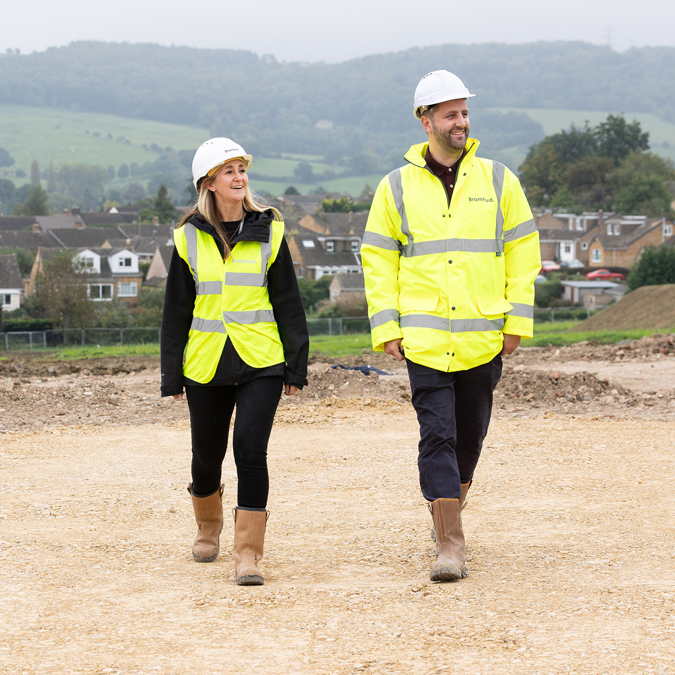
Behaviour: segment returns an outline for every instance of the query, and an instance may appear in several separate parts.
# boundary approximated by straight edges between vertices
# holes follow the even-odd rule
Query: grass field
[[[566,332],[573,326],[578,325],[577,321],[535,324],[535,338],[522,341],[521,347],[545,347],[549,345],[560,346],[586,341],[595,344],[612,344],[625,340],[634,340],[655,333],[653,329],[612,331],[576,332]],[[72,347],[56,350],[34,350],[34,354],[50,359],[69,360],[77,359],[134,356],[141,355],[145,356],[160,357],[159,345],[150,343],[124,346],[98,346]],[[311,336],[310,341],[310,353],[318,353],[333,358],[359,354],[371,349],[370,334],[350,334],[339,336]],[[675,333],[675,327],[667,331],[660,331]],[[3,355],[0,360],[7,359]],[[17,353],[11,350],[10,354]]]

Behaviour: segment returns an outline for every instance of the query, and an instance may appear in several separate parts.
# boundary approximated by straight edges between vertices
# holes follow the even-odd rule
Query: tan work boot
[[[465,563],[465,541],[462,528],[459,504],[459,499],[438,499],[431,503],[431,508],[437,540],[438,557],[432,567],[430,578],[433,581],[455,580],[467,577],[468,573]]]
[[[224,487],[222,484],[216,492],[204,497],[198,497],[192,491],[192,482],[187,489],[191,496],[195,517],[198,527],[198,533],[192,548],[193,557],[195,561],[205,563],[212,562],[217,558],[219,551],[219,537],[222,529],[223,521],[222,495]]]
[[[264,585],[264,578],[257,564],[263,558],[264,540],[267,520],[269,516],[269,511],[254,511],[238,508],[234,508],[233,512],[235,523],[235,528],[233,552],[235,563],[236,585]]]
[[[461,484],[461,493],[459,499],[460,521],[461,525],[461,513],[468,504],[466,501],[467,494],[469,489],[472,484],[472,480],[468,482]],[[434,542],[436,542],[435,529],[432,524],[431,533],[431,537]],[[438,555],[438,546],[436,551]]]

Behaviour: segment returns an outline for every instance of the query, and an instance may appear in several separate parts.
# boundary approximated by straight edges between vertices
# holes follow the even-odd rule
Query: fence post
[[[85,328],[81,329],[81,346],[84,347],[85,345]]]
[[[123,346],[123,330],[121,327],[120,332],[120,346]]]
[[[554,323],[555,323],[555,311],[552,307],[551,309],[551,322]]]
[[[47,347],[46,332],[46,331],[43,331],[43,346],[46,350]]]
[[[5,333],[5,351],[9,351],[8,340],[8,333]]]
[[[590,312],[590,308],[586,308],[587,319],[588,317],[589,319],[591,314]]]
[[[339,335],[342,336],[343,334],[343,317],[339,318]]]
[[[33,343],[32,338],[33,332],[31,331],[29,331],[29,350],[32,351],[33,349]]]
[[[158,339],[158,343],[162,344],[161,343],[161,328],[158,328],[158,332],[157,335]]]

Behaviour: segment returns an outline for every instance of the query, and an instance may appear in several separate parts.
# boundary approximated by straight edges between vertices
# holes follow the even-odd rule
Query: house
[[[618,288],[619,284],[608,281],[585,280],[581,281],[560,281],[563,288],[563,299],[575,304],[584,304],[584,300],[585,296],[590,295],[599,296],[608,294]]]
[[[338,273],[334,277],[329,286],[329,298],[331,302],[344,306],[354,307],[359,305],[364,307],[364,311],[367,312],[367,308],[364,277],[363,273]]]
[[[285,208],[294,207],[298,209],[302,212],[313,213],[318,209],[320,204],[326,197],[326,195],[288,195],[284,194],[276,197],[270,201],[272,206],[276,207],[283,211]]]
[[[567,229],[555,229],[543,228],[539,230],[539,236],[541,256],[541,260],[565,261],[579,259],[578,250],[578,245],[579,237],[575,232]]]
[[[663,218],[648,218],[644,216],[620,216],[616,215],[602,220],[591,235],[588,248],[589,254],[589,266],[594,267],[620,267],[630,269],[639,258],[643,250],[649,246],[658,247],[673,235],[673,223]]]
[[[298,224],[296,227],[289,229],[290,234],[288,243],[297,276],[313,280],[318,279],[325,275],[332,275],[340,273],[357,274],[362,273],[362,267],[359,249],[360,245],[360,237],[355,237],[353,245],[351,238],[336,238],[329,235],[321,235]]]
[[[90,275],[86,282],[89,298],[94,301],[110,301],[114,298],[119,298],[125,301],[129,306],[137,305],[142,282],[142,274],[139,268],[138,254],[128,248],[102,248],[80,248],[74,258],[82,263],[84,267],[88,269]],[[47,248],[39,248],[34,262],[26,289],[26,294],[31,296],[34,292],[37,274],[43,270],[44,261],[49,259],[57,249]]]
[[[0,299],[3,312],[11,312],[20,308],[23,299],[24,291],[24,285],[15,254],[0,255]]]

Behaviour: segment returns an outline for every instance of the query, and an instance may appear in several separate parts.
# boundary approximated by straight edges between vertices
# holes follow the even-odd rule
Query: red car
[[[625,276],[620,273],[612,272],[606,269],[598,269],[600,270],[595,270],[586,274],[586,278],[590,280],[597,280],[620,281],[625,281]]]
[[[561,269],[560,265],[559,265],[553,261],[547,260],[543,260],[542,263],[541,272],[547,273],[552,271],[556,271]]]

